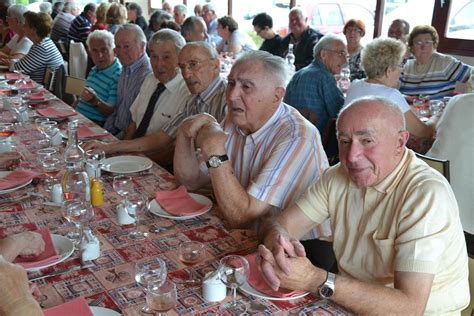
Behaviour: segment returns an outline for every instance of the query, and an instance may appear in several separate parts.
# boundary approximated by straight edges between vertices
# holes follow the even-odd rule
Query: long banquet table
[[[113,174],[102,172],[105,194],[105,204],[95,208],[95,217],[89,225],[101,242],[101,256],[93,262],[93,267],[40,280],[34,282],[42,294],[37,298],[43,308],[55,306],[81,296],[91,303],[118,311],[125,315],[141,315],[139,311],[145,300],[144,290],[134,281],[134,262],[147,257],[158,256],[166,262],[170,277],[186,276],[189,269],[178,260],[177,247],[182,241],[193,240],[205,243],[206,259],[193,268],[201,278],[208,272],[217,269],[218,259],[228,254],[247,254],[255,251],[257,244],[256,236],[249,230],[227,230],[219,218],[210,212],[195,218],[178,222],[148,214],[140,227],[144,232],[153,224],[167,226],[173,223],[179,223],[172,228],[157,234],[152,234],[144,240],[134,241],[128,237],[129,230],[135,229],[133,225],[121,226],[117,223],[116,208],[122,199],[112,189]],[[64,235],[70,230],[71,226],[61,215],[60,207],[44,204],[49,199],[49,195],[41,180],[38,184],[32,184],[11,193],[0,195],[0,237],[13,233],[37,228],[48,227],[52,233]],[[332,315],[344,315],[348,312],[331,302],[322,302],[321,306],[304,307],[319,299],[316,295],[310,294],[303,298],[290,301],[272,301],[258,298],[239,292],[237,298],[248,306],[247,314],[297,314],[302,310],[303,314]],[[42,135],[34,126],[35,110],[29,109],[30,120],[21,126],[17,125],[13,140],[16,150],[22,153],[26,160],[22,166],[41,170],[36,155]],[[178,286],[178,296],[177,307],[168,314],[191,314],[196,315],[219,314],[219,303],[209,303],[204,300],[200,289],[195,289]],[[176,187],[176,182],[172,175],[155,163],[151,169],[133,175],[135,189],[143,194],[152,197],[155,191],[172,189]],[[66,269],[73,266],[81,265],[78,251],[63,262],[37,272],[28,273],[30,278]],[[16,122],[14,114],[0,106],[0,122]],[[2,203],[3,199],[22,196],[31,192],[36,192],[29,198],[18,202]],[[71,108],[57,99],[46,102],[49,106],[63,110]],[[81,126],[96,126],[91,122],[79,114],[69,119],[78,119]],[[67,120],[58,125],[64,130],[67,126]],[[113,136],[109,135],[104,140],[114,140]],[[228,295],[224,303],[232,298]],[[66,146],[63,142],[61,150]],[[264,312],[262,305],[267,308]]]

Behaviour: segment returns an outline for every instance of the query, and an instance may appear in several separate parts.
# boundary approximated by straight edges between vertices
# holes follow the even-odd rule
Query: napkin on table
[[[254,254],[247,255],[246,258],[248,260],[250,268],[250,274],[248,280],[248,282],[252,288],[271,297],[282,298],[289,298],[300,295],[305,293],[304,291],[292,290],[281,288],[280,287],[278,291],[274,291],[266,282],[263,277],[261,272],[258,269],[256,261],[256,253],[252,253]]]
[[[175,190],[169,191],[164,191],[156,192],[155,195],[156,199],[159,204],[165,211],[171,215],[178,216],[190,216],[202,213],[210,206],[203,204],[197,202],[189,195],[185,186],[181,186]]]
[[[100,132],[97,131],[85,126],[84,126],[77,128],[78,138],[101,137],[109,135],[108,134],[108,132],[104,130],[105,131]]]
[[[35,231],[41,235],[45,243],[45,249],[40,255],[32,257],[31,256],[27,257],[23,257],[21,256],[16,258],[14,262],[19,264],[26,269],[30,268],[34,268],[46,265],[57,261],[62,257],[58,253],[53,243],[50,230],[47,228],[43,228]]]
[[[16,87],[18,89],[32,89],[36,88],[36,83],[31,80],[27,80],[27,82],[21,84],[17,84]]]
[[[37,93],[33,93],[29,94],[29,99],[33,101],[41,101],[45,99],[45,95],[44,92],[35,92]]]
[[[18,73],[6,73],[5,75],[5,79],[10,80],[16,80],[20,78],[22,76]]]
[[[71,116],[77,115],[77,112],[69,111],[59,111],[53,108],[50,107],[46,108],[36,109],[37,113],[45,117],[52,118],[65,118]]]
[[[44,310],[44,316],[63,316],[65,315],[70,316],[93,316],[92,312],[87,303],[86,299],[82,297],[73,300],[57,306],[49,308]]]
[[[12,172],[6,176],[2,178],[0,178],[0,190],[4,190],[16,187],[29,181],[36,177],[40,176],[40,174],[31,170],[17,170]]]

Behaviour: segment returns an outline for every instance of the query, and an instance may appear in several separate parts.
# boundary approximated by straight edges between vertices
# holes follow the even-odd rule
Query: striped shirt
[[[452,95],[455,89],[457,82],[468,83],[470,91],[473,87],[472,72],[472,67],[462,62],[451,56],[442,54],[434,51],[430,62],[425,65],[417,65],[415,59],[408,60],[403,70],[400,80],[400,90],[402,94],[415,96],[421,94],[430,96],[436,98],[440,98],[444,96]]]
[[[177,131],[183,120],[190,116],[205,112],[211,115],[219,122],[223,121],[227,111],[225,95],[226,87],[226,80],[218,76],[209,86],[208,88],[198,95],[193,95],[189,98],[183,111],[177,114],[168,124],[163,127],[163,131],[171,137],[176,138]]]
[[[119,79],[117,90],[117,101],[114,112],[107,119],[104,126],[105,129],[114,135],[119,138],[123,138],[126,130],[131,122],[131,118],[130,107],[139,93],[142,84],[146,77],[151,71],[151,65],[148,56],[144,53],[140,58],[131,65],[127,66],[123,66],[121,75]]]
[[[117,87],[122,67],[117,58],[115,58],[114,62],[104,70],[98,71],[95,66],[92,68],[87,78],[85,86],[93,89],[96,93],[99,99],[110,105],[115,106],[117,99]],[[97,108],[89,103],[81,99],[76,109],[79,112],[91,120],[99,122],[105,122],[107,116],[99,112]]]
[[[60,67],[59,66],[63,64],[63,58],[52,40],[48,36],[39,43],[33,45],[27,54],[18,62],[14,66],[14,70],[19,70],[24,71],[25,74],[29,75],[31,79],[43,85],[43,83],[46,67],[50,67],[53,71]]]
[[[69,13],[63,12],[61,12],[55,17],[52,28],[51,33],[51,39],[56,42],[60,40],[66,41],[68,37],[69,29],[73,20],[75,19],[75,16]]]
[[[328,167],[328,161],[322,145],[319,133],[316,128],[295,109],[282,102],[270,119],[255,133],[247,135],[228,119],[224,123],[224,129],[228,135],[226,146],[226,151],[232,164],[235,175],[241,185],[246,189],[248,194],[258,200],[272,205],[272,212],[278,212],[287,207],[304,193],[308,187],[318,180],[322,171]],[[316,229],[302,239],[311,239],[319,236]]]
[[[69,41],[72,40],[76,42],[81,42],[85,44],[88,36],[89,35],[92,24],[91,22],[85,13],[82,13],[73,20],[69,29],[68,37]]]

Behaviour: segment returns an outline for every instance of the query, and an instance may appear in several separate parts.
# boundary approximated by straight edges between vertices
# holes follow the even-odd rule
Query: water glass
[[[204,248],[204,244],[196,241],[187,241],[181,243],[178,249],[178,255],[181,262],[192,269],[189,271],[189,277],[187,280],[183,280],[183,284],[184,283],[190,286],[200,284],[201,280],[195,276],[195,271],[191,268],[198,263],[203,259]]]
[[[229,312],[236,315],[242,314],[246,312],[247,308],[245,304],[236,300],[236,292],[237,288],[243,285],[247,280],[250,274],[250,270],[249,263],[246,258],[241,256],[235,255],[224,256],[220,261],[218,269],[221,281],[228,287],[232,288],[232,293],[233,297],[232,302],[227,303],[220,306],[220,312],[223,313]]]
[[[430,111],[433,116],[438,114],[442,112],[444,105],[443,101],[439,100],[432,100],[430,104]]]
[[[57,127],[58,123],[55,121],[45,121],[40,124],[41,128],[41,130],[45,136],[49,139],[51,143],[53,142],[53,138],[59,131],[59,129]]]
[[[103,164],[104,158],[105,160],[105,153],[103,150],[97,149],[92,149],[87,151],[86,152],[86,171],[89,177],[92,177],[96,179],[100,178],[101,174],[100,170]]]
[[[77,231],[68,233],[67,237],[72,240],[75,247],[78,247],[82,239],[83,235],[83,226],[88,224],[94,215],[94,209],[90,205],[90,204],[84,201],[75,201],[66,204],[62,209],[64,218],[75,225]]]
[[[144,195],[135,194],[127,197],[128,204],[125,208],[128,215],[135,219],[135,230],[129,233],[129,237],[133,239],[140,239],[145,237],[144,233],[139,231],[139,219],[144,209],[147,204],[147,199]]]
[[[119,176],[115,176],[113,179],[113,188],[116,192],[118,194],[124,199],[123,202],[124,207],[126,207],[128,203],[127,198],[128,195],[134,191],[134,188],[132,179],[130,176],[120,175]]]
[[[166,312],[172,309],[176,306],[177,298],[177,293],[176,284],[169,280],[166,280],[163,284],[153,282],[149,284],[147,288],[146,300],[147,306],[154,312],[158,312],[154,315],[166,315]]]
[[[155,258],[150,258],[136,262],[135,267],[135,281],[147,290],[148,284],[155,284],[156,288],[162,286],[165,282],[167,278],[167,270],[166,263],[161,259],[157,257],[153,257]],[[141,310],[144,313],[152,313],[153,315],[153,311],[146,303]]]

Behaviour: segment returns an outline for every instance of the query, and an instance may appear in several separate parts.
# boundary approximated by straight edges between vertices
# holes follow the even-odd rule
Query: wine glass
[[[105,159],[105,153],[103,150],[97,149],[86,150],[86,172],[87,172],[89,176],[93,176],[96,179],[100,178],[101,175],[100,170],[103,164],[103,160]]]
[[[135,230],[129,233],[129,237],[133,239],[140,239],[145,237],[144,233],[139,231],[139,217],[147,203],[147,199],[144,195],[134,194],[127,197],[128,205],[125,207],[127,214],[135,220]]]
[[[44,122],[49,122],[50,120],[48,118],[44,117],[39,117],[34,120],[36,129],[40,132],[42,136],[46,136],[43,130],[44,129],[42,125],[40,125]]]
[[[159,287],[159,286],[163,285],[166,280],[167,276],[167,270],[166,263],[161,259],[157,257],[153,257],[155,258],[150,258],[136,262],[135,267],[135,280],[138,284],[147,289],[148,285],[152,283]],[[146,304],[142,307],[141,312],[146,313],[153,314],[153,310]]]
[[[154,315],[162,316],[160,315],[166,315],[166,312],[172,309],[176,306],[177,298],[177,293],[176,284],[169,280],[166,280],[163,284],[153,282],[148,285],[147,290],[146,298],[146,302],[149,307],[153,312],[158,312]]]
[[[0,123],[0,152],[7,152],[12,150],[11,137],[11,136],[15,134],[14,124],[12,123]]]
[[[232,302],[227,303],[220,306],[220,310],[222,313],[229,312],[237,314],[241,314],[246,312],[247,308],[245,304],[241,302],[236,301],[236,291],[238,287],[243,285],[247,281],[249,274],[250,270],[249,263],[246,258],[241,256],[235,255],[224,256],[220,261],[218,271],[221,280],[224,284],[232,289],[233,297]]]
[[[204,244],[196,241],[187,241],[183,242],[179,245],[178,252],[179,258],[182,263],[191,268],[189,273],[189,276],[187,280],[183,280],[182,283],[191,285],[200,284],[201,280],[196,277],[194,269],[192,267],[201,261],[203,257]]]
[[[83,226],[87,224],[94,216],[94,209],[90,205],[90,204],[84,201],[75,201],[68,203],[62,208],[63,212],[63,216],[71,223],[75,224],[76,231],[68,233],[67,237],[72,240],[75,247],[77,248],[82,240],[83,234]]]
[[[44,174],[48,177],[45,181],[47,183],[47,187],[46,190],[49,191],[53,188],[52,187],[56,182],[56,178],[57,174],[61,171],[61,167],[63,166],[63,161],[57,157],[53,155],[49,155],[42,160],[42,165]]]
[[[18,123],[22,124],[27,121],[28,121],[28,116],[26,113],[27,109],[28,111],[28,106],[26,102],[24,102],[22,98],[16,97],[12,98],[10,98],[10,104],[14,111],[15,111]]]
[[[45,121],[40,124],[41,126],[41,130],[46,137],[50,140],[51,144],[53,143],[53,138],[59,131],[59,129],[57,127],[58,123],[55,121]]]
[[[134,187],[133,184],[132,179],[130,176],[120,175],[119,176],[115,176],[113,179],[113,187],[116,192],[124,199],[123,202],[123,207],[127,207],[128,203],[127,196],[134,191]]]

